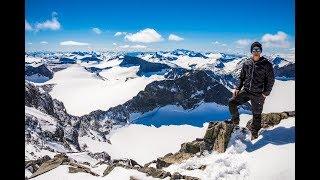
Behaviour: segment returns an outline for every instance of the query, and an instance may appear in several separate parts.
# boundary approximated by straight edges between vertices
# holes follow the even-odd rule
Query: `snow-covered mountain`
[[[95,117],[85,116],[79,117],[68,114],[62,102],[52,98],[44,89],[48,89],[48,87],[38,86],[38,87],[30,83],[26,82],[25,87],[25,125],[26,159],[32,159],[44,153],[41,151],[62,152],[75,152],[84,150],[85,148],[79,146],[78,138],[84,136],[101,141],[107,141],[106,136],[109,132],[114,124],[112,120],[104,120],[96,121]]]
[[[25,67],[25,79],[29,81],[38,82],[43,82],[47,81],[53,77],[53,72],[47,68],[48,67],[44,64],[38,63],[34,63],[36,64],[27,64]]]
[[[255,150],[251,151],[253,146],[251,140],[231,141],[225,153],[220,154],[210,153],[200,158],[194,157],[190,161],[180,162],[161,170],[152,164],[144,169],[139,166],[172,152],[179,150],[181,144],[203,136],[207,128],[208,122],[227,120],[230,116],[227,103],[237,82],[243,62],[249,57],[242,55],[207,52],[198,52],[182,49],[171,51],[143,52],[41,52],[26,52],[25,59],[25,141],[26,177],[33,177],[37,179],[45,179],[51,176],[59,177],[94,179],[104,175],[105,179],[127,179],[131,176],[142,179],[155,179],[154,173],[162,174],[162,178],[169,177],[168,173],[184,176],[197,177],[201,179],[211,179],[218,178],[227,179],[234,178],[253,179],[260,178],[259,173],[263,174],[259,168],[255,168],[254,159],[263,159],[263,152],[271,153],[275,157],[281,157],[285,152],[289,152],[284,161],[268,159],[266,164],[279,163],[278,170],[272,171],[271,179],[282,172],[284,179],[289,179],[294,176],[292,172],[294,167],[287,164],[294,150],[294,117],[262,133]],[[267,57],[274,66],[276,81],[274,89],[266,101],[264,112],[281,112],[294,110],[294,89],[295,67],[294,60],[277,55]],[[251,107],[249,103],[240,107],[242,128],[249,119]],[[276,144],[272,146],[257,146],[270,141],[285,141],[281,147]],[[53,169],[49,172],[46,163],[62,162]],[[291,128],[287,131],[280,129],[284,128]],[[153,142],[154,150],[149,144]]]

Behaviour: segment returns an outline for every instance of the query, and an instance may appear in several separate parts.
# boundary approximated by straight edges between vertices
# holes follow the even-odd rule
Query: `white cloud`
[[[57,12],[53,11],[52,13],[52,17],[55,17],[59,14]]]
[[[125,37],[125,39],[131,42],[138,42],[145,43],[158,42],[163,40],[162,36],[153,29],[147,28],[145,29],[140,31],[134,34],[127,34]]]
[[[113,35],[115,36],[126,35],[128,33],[126,32],[117,32]]]
[[[25,20],[25,30],[28,31],[32,31],[33,29],[31,25],[26,21],[28,20]]]
[[[227,46],[227,44],[219,42],[220,41],[216,41],[211,43],[215,46]]]
[[[147,46],[141,45],[137,45],[139,44],[135,45],[129,46],[131,45],[125,45],[119,46],[120,48],[129,49],[143,49],[147,48]]]
[[[32,43],[30,42],[27,44],[32,45]]]
[[[285,33],[281,31],[278,31],[277,34],[270,34],[268,33],[264,35],[263,36],[261,39],[262,42],[265,47],[275,47],[288,48],[290,44],[287,39],[288,37],[289,36]]]
[[[147,48],[147,46],[141,45],[133,45],[135,46],[131,46],[131,48],[139,49],[143,49]]]
[[[57,13],[55,12],[52,13],[52,18],[51,20],[47,20],[44,22],[40,23],[36,23],[35,28],[36,31],[43,30],[48,30],[46,29],[55,30],[59,30],[61,27],[61,25],[56,16],[57,16]]]
[[[112,44],[116,46],[117,44],[118,43],[114,43]]]
[[[181,41],[185,39],[183,38],[182,38],[174,34],[170,34],[168,40],[173,41]]]
[[[92,28],[92,31],[97,34],[101,34],[103,32],[98,28]]]
[[[61,44],[59,45],[66,46],[85,46],[90,44],[87,43],[73,41],[64,41],[59,43]]]
[[[247,46],[253,41],[249,39],[240,39],[236,41],[237,44],[241,46]]]
[[[47,44],[49,43],[45,41],[43,41],[39,43],[43,44]]]
[[[295,48],[290,48],[292,49],[288,49],[291,51],[295,51]]]
[[[129,48],[131,46],[127,45],[123,45],[118,47],[122,48]]]

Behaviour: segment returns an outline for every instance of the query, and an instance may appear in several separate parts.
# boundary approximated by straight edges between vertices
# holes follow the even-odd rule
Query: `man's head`
[[[251,52],[253,56],[254,59],[257,60],[259,59],[262,52],[262,45],[258,42],[254,42],[253,44],[252,42],[251,48]]]

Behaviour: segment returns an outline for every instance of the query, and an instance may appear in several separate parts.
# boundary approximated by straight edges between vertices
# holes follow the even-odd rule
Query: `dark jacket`
[[[275,81],[274,74],[274,72],[272,64],[264,57],[260,57],[259,61],[253,62],[255,61],[251,58],[250,58],[244,62],[241,71],[239,79],[239,82],[236,89],[240,90],[243,86],[246,91],[257,94],[261,94],[262,93],[267,96],[269,95],[271,91]]]

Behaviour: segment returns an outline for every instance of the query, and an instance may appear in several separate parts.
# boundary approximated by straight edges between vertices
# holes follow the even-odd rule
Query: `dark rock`
[[[187,170],[192,170],[197,169],[204,170],[206,167],[206,165],[201,165],[200,167],[196,168],[191,167],[187,167]]]
[[[156,166],[159,170],[160,169],[164,167],[167,167],[174,163],[180,163],[185,160],[188,159],[194,155],[190,153],[181,152],[177,152],[173,154],[171,153],[166,154],[164,157],[161,157],[157,158]]]
[[[282,78],[290,79],[291,80],[295,78],[295,64],[293,63],[291,63],[289,64],[279,68],[276,68],[274,69],[275,73],[275,77]]]
[[[261,127],[264,128],[268,128],[276,125],[280,123],[281,121],[281,120],[285,119],[289,117],[295,116],[295,111],[285,111],[287,112],[275,113],[266,113],[268,114],[262,113],[261,118]],[[249,120],[246,126],[249,130],[252,122],[252,119],[250,120]]]
[[[111,162],[114,164],[122,164],[129,167],[143,167],[135,161],[136,160],[128,159],[115,159]]]
[[[173,174],[172,173],[170,180],[176,180],[180,179],[191,180],[201,180],[199,178],[190,176],[182,175],[180,173],[176,172]]]
[[[149,176],[153,176],[151,177],[163,179],[167,177],[171,177],[171,173],[166,171],[151,167],[144,167],[139,170],[140,171],[147,174]]]
[[[94,57],[85,57],[81,59],[81,61],[86,62],[90,62],[95,61],[93,62],[98,62],[103,61],[101,59]]]
[[[25,76],[31,76],[37,74],[41,76],[47,77],[48,79],[52,79],[53,75],[53,72],[47,68],[48,67],[44,64],[41,65],[36,67],[32,66],[25,66]]]
[[[184,179],[184,176],[177,172],[176,172],[172,174],[170,180]]]
[[[209,144],[212,145],[212,149],[220,153],[226,152],[225,151],[226,149],[235,125],[224,122],[209,122],[209,123],[208,127],[204,136],[204,141]]]
[[[88,173],[94,176],[99,176],[99,175],[91,171],[90,168],[77,164],[73,163],[70,163],[69,169],[69,173],[76,173],[81,172]]]
[[[202,148],[205,146],[205,142],[202,140],[195,140],[191,142],[188,142],[181,144],[181,147],[180,152],[191,153],[191,154],[195,154],[199,152],[201,152]]]
[[[167,64],[149,62],[137,57],[125,55],[122,61],[122,62],[118,65],[122,67],[135,66],[140,66],[139,69],[139,71],[137,73],[138,76],[146,75],[147,76],[151,73],[155,73],[161,71],[165,69],[170,69],[170,66],[166,65]]]
[[[64,154],[56,154],[53,159],[48,160],[42,163],[41,165],[36,172],[33,173],[30,178],[32,178],[47,172],[51,170],[56,168],[62,164],[68,164],[70,161],[68,157]]]
[[[111,165],[107,167],[104,172],[103,175],[104,176],[108,175],[116,166],[117,165]]]
[[[131,176],[130,175],[129,180],[142,180],[133,176]]]
[[[197,169],[204,170],[206,167],[206,165],[202,165]]]
[[[76,59],[72,59],[64,57],[60,58],[59,62],[60,60],[60,64],[75,64],[76,63]]]
[[[149,165],[157,162],[158,161],[154,160],[150,162],[149,162],[144,165],[144,167],[148,167]]]
[[[189,70],[182,68],[171,68],[164,76],[165,78],[170,79],[175,79],[179,78],[183,75],[188,72],[191,72],[191,70]]]
[[[43,157],[36,160],[30,160],[25,162],[25,169],[27,169],[32,173],[33,173],[38,170],[39,166],[40,166],[45,162],[51,159],[48,155],[47,155],[43,156]]]
[[[106,161],[106,162],[110,161],[111,158],[109,154],[103,151],[104,152],[91,153],[90,151],[88,154],[89,156],[97,160],[99,160]]]

